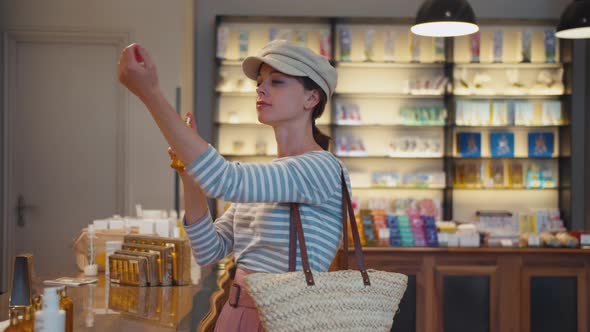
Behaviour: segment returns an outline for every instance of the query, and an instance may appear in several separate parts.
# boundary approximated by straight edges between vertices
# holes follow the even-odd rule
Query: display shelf
[[[248,92],[230,91],[231,92],[225,91],[216,91],[217,95],[223,97],[223,96],[234,97],[256,97],[256,92]]]
[[[240,25],[230,18],[226,58],[215,61],[222,78],[220,87],[238,91],[216,92],[218,103],[226,112],[245,112],[242,107],[256,92],[241,92],[242,83],[241,60],[230,60],[246,54],[239,45],[241,28],[250,30],[247,56],[255,52],[269,40],[272,29],[276,28],[279,35],[299,39],[298,32],[307,33],[306,45],[316,51],[322,50],[338,72],[338,86],[323,116],[330,122],[317,125],[333,137],[331,151],[362,179],[354,189],[361,200],[374,196],[389,197],[398,195],[397,191],[412,190],[421,195],[428,190],[440,192],[443,220],[460,219],[470,214],[462,212],[465,206],[502,204],[515,209],[519,205],[511,197],[530,200],[524,206],[560,208],[566,217],[571,215],[571,200],[565,170],[571,169],[571,158],[567,154],[571,145],[570,129],[571,87],[566,81],[570,76],[562,57],[571,45],[557,40],[556,52],[547,49],[547,32],[554,28],[547,22],[508,22],[483,25],[481,34],[476,41],[471,36],[441,39],[417,37],[409,32],[409,23],[395,20],[380,21],[369,18],[356,19],[338,18],[320,19],[321,26],[310,28],[305,20],[291,19],[282,24],[278,18],[255,17]],[[554,173],[556,188],[466,188],[452,186],[455,168],[474,162],[486,167],[503,160],[506,178],[512,164],[521,164],[524,170],[533,163]],[[371,184],[371,172],[412,172],[427,169],[446,173],[446,187],[376,186]],[[509,114],[505,122],[496,115],[489,122],[470,119],[468,112],[480,112],[472,105],[488,100],[491,114],[498,114],[508,106],[497,106],[498,102],[533,104],[533,121],[513,121]],[[226,113],[214,123],[225,137],[224,144],[246,139],[245,134],[262,139],[261,125],[254,123],[257,117],[239,114],[244,123],[228,123]],[[418,144],[402,149],[391,148],[392,141],[418,137],[415,142],[431,138],[440,137],[441,149],[436,149],[437,155],[387,155],[389,150],[423,151]],[[548,157],[528,157],[528,134],[535,131],[547,131],[553,134],[555,155]],[[513,136],[514,157],[491,157],[492,132],[509,131]],[[460,157],[457,133],[462,132],[479,132],[481,157]],[[397,121],[414,119],[405,112],[416,109],[416,118],[433,119],[430,109],[444,109],[444,121],[406,124]],[[337,151],[358,150],[337,140],[348,137],[360,142],[367,155],[341,155]],[[235,159],[277,158],[276,155],[249,154],[254,142],[245,145],[250,150],[224,156]],[[554,109],[561,109],[564,123],[550,120]],[[330,31],[330,45],[323,44],[321,29]],[[530,38],[529,62],[524,62],[526,43],[526,38]],[[337,123],[334,119],[363,120],[368,123]],[[221,17],[216,24],[223,25],[225,20]],[[525,112],[529,105],[518,105]],[[524,40],[525,31],[532,31]],[[460,110],[465,117],[457,117]],[[462,110],[457,106],[463,100]],[[226,146],[225,150],[232,151],[231,146]],[[273,150],[270,144],[267,153]]]
[[[353,186],[352,189],[355,190],[355,189],[362,190],[443,190],[448,188],[446,187],[429,187],[397,186],[388,187],[386,186]]]
[[[221,154],[225,157],[230,158],[277,158],[277,155],[275,154],[266,154],[262,155],[252,154],[230,154],[225,153]]]
[[[562,189],[563,188],[558,187],[544,188],[518,188],[502,187],[498,188],[490,187],[485,187],[471,188],[459,187],[453,186],[452,189],[457,191],[462,190],[484,191],[507,191],[505,190],[512,191],[554,191]]]
[[[249,122],[232,123],[228,122],[215,122],[215,125],[221,127],[225,127],[246,128],[269,128],[268,125],[262,124],[263,123]],[[331,124],[329,123],[316,123],[317,127],[322,128],[326,128],[331,126]]]
[[[416,63],[412,62],[408,63],[392,62],[336,62],[336,68],[372,68],[395,69],[431,69],[435,68],[442,69],[446,64],[442,62],[436,63]]]
[[[346,155],[340,155],[335,153],[335,155],[339,158],[360,159],[366,158],[381,159],[407,159],[411,160],[412,159],[435,160],[439,160],[444,157],[442,156],[399,156],[377,155],[356,156]]]
[[[566,94],[557,94],[543,95],[539,94],[539,95],[532,94],[512,95],[497,95],[499,94],[488,95],[480,94],[482,95],[470,94],[471,95],[465,94],[454,94],[457,100],[470,99],[484,99],[482,100],[489,99],[493,100],[504,99],[508,100],[519,99],[525,100],[532,99],[559,99],[569,96]]]
[[[241,67],[243,61],[241,60],[219,60],[219,64],[222,66],[237,66]]]
[[[562,124],[540,125],[476,125],[472,126],[468,125],[459,125],[451,124],[447,126],[451,128],[462,129],[534,129],[546,129],[564,127],[568,127],[570,124]]]
[[[333,126],[347,128],[390,128],[394,129],[409,128],[418,128],[416,129],[425,128],[444,128],[446,125],[423,125],[401,124],[385,124],[387,123],[379,124],[346,124],[332,123]]]
[[[558,69],[562,67],[562,64],[558,63],[467,63],[455,62],[454,65],[459,68],[488,69],[508,69],[512,68],[525,69]]]
[[[444,95],[432,94],[426,94],[422,95],[418,94],[412,94],[390,93],[360,93],[352,91],[337,91],[333,95],[333,99],[338,97],[355,98],[368,98],[391,99],[440,99],[444,97]]]
[[[449,158],[451,159],[458,160],[557,160],[561,157],[557,156],[543,157],[529,157],[525,156],[505,157],[493,157],[489,156],[477,157],[469,157],[453,156]]]

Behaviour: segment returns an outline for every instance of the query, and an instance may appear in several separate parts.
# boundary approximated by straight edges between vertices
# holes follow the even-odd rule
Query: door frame
[[[26,42],[43,43],[111,45],[120,50],[127,46],[130,39],[130,33],[101,31],[89,31],[64,28],[57,30],[53,28],[18,28],[8,28],[2,35],[2,65],[0,69],[2,76],[2,94],[3,98],[0,117],[0,136],[3,142],[0,151],[1,180],[2,188],[0,192],[0,205],[2,209],[0,233],[1,242],[0,269],[0,293],[7,292],[10,286],[11,278],[9,274],[15,252],[14,236],[15,232],[15,223],[9,221],[14,220],[14,210],[10,208],[14,199],[14,185],[10,176],[12,172],[10,158],[12,154],[11,145],[11,131],[12,115],[15,105],[14,96],[16,73],[14,64],[16,60],[16,48],[18,43]],[[122,214],[126,211],[130,211],[130,196],[131,192],[130,177],[129,147],[130,141],[130,117],[129,93],[122,86],[118,91],[118,106],[116,136],[117,147],[116,156],[116,205],[117,213]]]

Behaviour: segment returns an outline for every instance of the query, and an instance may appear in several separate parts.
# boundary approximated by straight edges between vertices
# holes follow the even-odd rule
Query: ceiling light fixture
[[[420,7],[416,16],[415,24],[411,27],[411,31],[415,34],[423,36],[438,37],[451,37],[471,34],[480,30],[476,23],[474,11],[470,5],[466,0],[426,0]]]
[[[560,38],[571,39],[577,39],[590,38],[590,0],[574,0],[563,12],[557,29],[556,36]]]

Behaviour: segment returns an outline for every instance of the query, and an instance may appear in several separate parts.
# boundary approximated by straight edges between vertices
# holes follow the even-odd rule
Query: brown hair
[[[331,138],[331,137],[322,133],[316,125],[315,120],[320,117],[323,113],[328,100],[326,93],[320,88],[318,84],[308,77],[296,77],[302,84],[305,90],[317,90],[320,94],[320,99],[318,103],[314,108],[311,116],[313,137],[317,144],[325,150],[328,150]]]

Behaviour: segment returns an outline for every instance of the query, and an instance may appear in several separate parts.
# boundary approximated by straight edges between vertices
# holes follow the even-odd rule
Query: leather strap
[[[344,252],[346,256],[348,252],[348,241],[347,218],[346,212],[348,209],[348,220],[350,221],[352,234],[355,247],[355,255],[357,259],[357,267],[360,271],[365,286],[370,286],[370,282],[368,274],[364,266],[364,256],[362,252],[361,244],[355,217],[348,189],[346,185],[343,169],[341,168],[342,204],[343,240]],[[302,263],[308,286],[314,285],[313,276],[310,267],[306,248],[298,203],[292,203],[290,207],[290,225],[289,248],[289,272],[295,271],[296,263],[296,244],[298,239],[300,250]],[[344,268],[348,270],[348,260],[345,256],[344,264]]]

